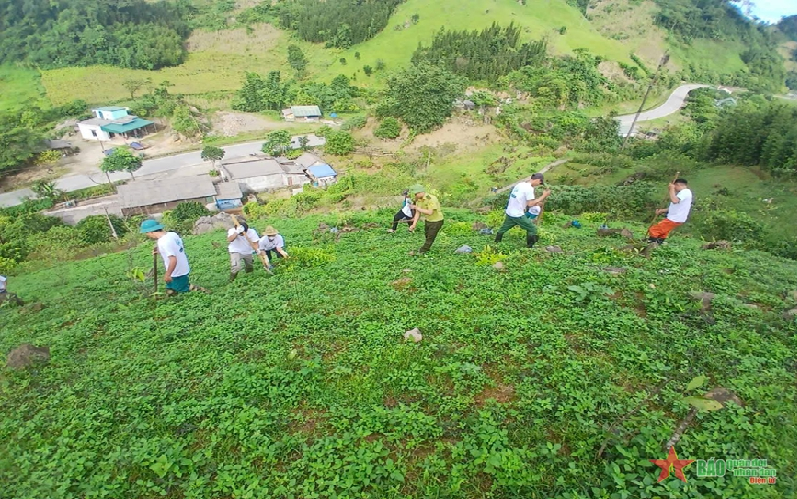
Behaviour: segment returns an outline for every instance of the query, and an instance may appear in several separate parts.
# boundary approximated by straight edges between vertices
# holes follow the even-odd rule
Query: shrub
[[[311,248],[296,247],[289,250],[290,258],[286,267],[288,269],[314,267],[321,266],[328,263],[334,262],[336,259],[335,255],[320,248],[315,247]]]
[[[341,156],[349,154],[354,151],[354,140],[351,134],[345,131],[335,131],[327,134],[327,141],[325,147],[325,151],[331,154]]]
[[[367,122],[367,118],[364,116],[357,116],[359,117],[354,117],[344,122],[341,126],[341,130],[348,131],[359,129],[363,128]]]
[[[464,222],[457,222],[447,225],[444,229],[445,233],[452,236],[457,235],[473,235],[473,230],[471,224]]]
[[[731,209],[721,209],[705,213],[700,219],[699,224],[701,228],[701,233],[706,239],[737,241],[759,241],[763,233],[763,228],[758,222],[751,218],[748,214]]]
[[[315,133],[316,136],[321,137],[327,137],[331,132],[332,134],[333,130],[329,125],[323,125],[317,129]]]
[[[194,201],[186,201],[178,204],[171,212],[172,216],[175,220],[186,221],[190,220],[192,223],[202,216],[206,216],[210,214],[210,211],[201,203]]]
[[[385,139],[395,139],[400,135],[402,127],[400,123],[396,118],[390,117],[386,117],[381,122],[378,128],[374,132],[374,136]]]
[[[256,202],[251,201],[244,204],[243,210],[246,216],[250,219],[262,219],[267,217],[269,213],[267,209],[267,205],[262,205]]]
[[[79,231],[84,244],[90,245],[109,241],[113,237],[108,221],[104,215],[91,215],[80,221],[75,227]],[[109,218],[118,236],[120,237],[127,233],[127,228],[122,219],[114,215],[109,215]]]

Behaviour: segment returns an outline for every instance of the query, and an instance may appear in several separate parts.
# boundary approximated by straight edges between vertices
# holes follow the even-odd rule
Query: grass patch
[[[45,91],[42,86],[39,72],[35,70],[9,65],[2,65],[0,68],[0,111],[15,110],[24,106],[35,105],[46,108],[50,107],[50,103],[45,95]],[[69,102],[70,99],[63,103]]]

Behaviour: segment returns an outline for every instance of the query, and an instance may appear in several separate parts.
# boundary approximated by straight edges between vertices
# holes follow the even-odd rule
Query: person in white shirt
[[[164,280],[166,284],[167,294],[184,293],[196,288],[189,283],[190,268],[182,239],[174,232],[165,232],[163,226],[154,220],[146,220],[142,223],[140,231],[148,237],[157,241],[152,254],[160,254],[165,267]]]
[[[405,190],[403,193],[404,198],[402,207],[394,216],[392,228],[388,230],[389,234],[395,232],[399,223],[404,222],[408,223],[412,221],[415,213],[412,207],[413,203],[409,196],[409,191]]]
[[[4,275],[0,275],[0,294],[5,294],[6,292],[6,287],[7,279]]]
[[[505,219],[503,224],[496,234],[495,242],[500,243],[505,233],[515,226],[519,226],[526,231],[526,246],[532,249],[538,240],[537,228],[533,220],[540,211],[536,210],[531,211],[530,208],[539,207],[546,199],[550,195],[550,191],[546,189],[540,198],[535,198],[534,187],[544,184],[544,177],[542,173],[535,173],[526,181],[518,183],[511,192],[505,213]],[[533,213],[535,217],[527,216],[527,211]]]
[[[260,255],[265,255],[269,269],[273,268],[270,262],[272,258],[289,258],[289,256],[285,250],[285,244],[284,239],[273,226],[267,226],[264,231],[264,235],[258,242],[258,251]]]
[[[672,230],[687,221],[692,205],[693,196],[686,179],[679,178],[668,185],[669,193],[670,203],[668,208],[656,210],[656,215],[666,215],[663,220],[652,226],[648,229],[649,242],[658,244],[662,244],[669,235]]]
[[[253,272],[253,256],[257,249],[257,244],[259,237],[256,231],[250,227],[244,222],[228,230],[227,236],[231,265],[230,281],[234,280],[243,267],[247,273]]]

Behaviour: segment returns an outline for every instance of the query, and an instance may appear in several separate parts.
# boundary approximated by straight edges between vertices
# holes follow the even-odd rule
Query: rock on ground
[[[412,339],[412,341],[416,343],[421,341],[422,339],[422,335],[419,329],[417,328],[413,328],[413,329],[405,332],[404,335],[404,339]]]
[[[204,216],[199,218],[195,223],[192,233],[195,235],[199,235],[221,229],[228,229],[233,225],[232,216],[224,212],[220,212],[212,216]]]
[[[707,292],[699,291],[693,291],[689,293],[693,299],[697,300],[702,302],[703,310],[708,310],[711,306],[711,302],[716,296],[715,294]]]
[[[546,245],[545,250],[550,253],[562,253],[563,251],[561,247],[556,245],[551,245],[553,246],[547,246]]]
[[[49,347],[36,347],[29,343],[25,343],[8,353],[6,361],[6,366],[11,369],[23,369],[31,366],[35,364],[44,364],[50,361],[50,351]]]

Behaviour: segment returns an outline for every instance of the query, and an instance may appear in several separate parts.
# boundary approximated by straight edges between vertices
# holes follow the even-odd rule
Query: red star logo
[[[662,469],[658,479],[658,483],[669,477],[671,469],[674,469],[675,476],[684,482],[687,481],[682,469],[695,461],[695,460],[678,459],[674,447],[670,447],[668,456],[666,460],[658,460],[650,459],[649,461],[655,464]]]

